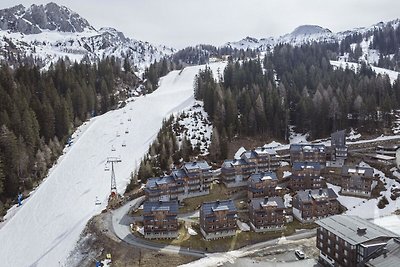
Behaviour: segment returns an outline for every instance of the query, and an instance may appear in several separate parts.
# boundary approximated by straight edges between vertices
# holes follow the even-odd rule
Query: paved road
[[[204,257],[205,253],[201,251],[186,248],[182,248],[178,246],[166,245],[144,240],[133,235],[130,231],[130,225],[134,219],[127,213],[132,209],[134,209],[140,206],[143,202],[146,197],[142,196],[129,202],[120,208],[112,212],[112,225],[114,232],[117,237],[123,241],[136,247],[155,250],[162,252],[173,253],[187,255],[197,257]]]
[[[171,245],[165,245],[145,240],[137,237],[132,234],[130,230],[130,225],[134,218],[128,214],[130,210],[138,208],[145,200],[145,196],[142,196],[127,203],[118,209],[112,212],[112,229],[116,236],[123,241],[133,246],[163,252],[187,255],[197,257],[204,257],[208,255],[205,252]],[[238,250],[246,252],[263,248],[269,246],[278,244],[280,238],[263,242],[262,242],[244,247]],[[316,235],[316,229],[312,230],[302,230],[291,236],[286,237],[287,240],[298,240],[312,237]]]

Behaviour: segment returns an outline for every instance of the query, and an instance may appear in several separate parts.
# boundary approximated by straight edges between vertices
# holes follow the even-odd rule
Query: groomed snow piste
[[[150,143],[154,140],[164,118],[191,106],[194,102],[193,91],[193,85],[194,77],[203,66],[187,67],[182,71],[174,71],[170,73],[161,80],[161,86],[152,94],[137,99],[121,109],[109,112],[85,123],[74,135],[74,143],[59,160],[58,164],[52,168],[48,177],[40,186],[6,222],[0,229],[0,265],[17,267],[36,266],[64,266],[69,253],[73,248],[88,220],[105,208],[110,191],[110,171],[105,171],[105,164],[107,157],[114,156],[121,157],[122,163],[116,163],[117,190],[123,192],[128,182],[130,174],[148,149]],[[225,62],[209,64],[215,74],[218,69],[223,70]],[[100,201],[102,205],[96,205],[96,199]]]

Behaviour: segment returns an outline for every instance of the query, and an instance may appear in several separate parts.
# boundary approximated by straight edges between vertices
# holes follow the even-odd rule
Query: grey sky
[[[164,44],[178,48],[201,43],[220,45],[229,41],[235,41],[247,36],[259,38],[271,36],[279,36],[292,31],[295,27],[305,24],[316,24],[330,29],[335,32],[363,26],[369,26],[378,22],[400,18],[400,0],[394,0],[237,0],[53,0],[53,2],[67,6],[85,18],[96,28],[107,26],[113,27],[121,31],[127,36],[141,40],[159,44]],[[0,8],[7,8],[17,4],[18,0],[0,0]],[[40,4],[50,2],[42,0],[19,0],[26,7],[33,3]]]

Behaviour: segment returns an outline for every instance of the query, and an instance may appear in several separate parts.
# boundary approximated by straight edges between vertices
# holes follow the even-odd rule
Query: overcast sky
[[[113,27],[123,32],[126,36],[141,40],[159,44],[164,44],[178,48],[201,43],[220,45],[230,41],[236,41],[248,36],[259,38],[271,36],[279,36],[292,31],[295,27],[305,24],[316,24],[336,32],[363,26],[369,26],[378,22],[400,18],[400,0],[394,0],[52,0],[59,4],[65,5],[85,18],[96,28],[106,26]],[[27,7],[33,4],[41,4],[49,2],[41,0],[0,0],[0,8],[7,8],[20,3]]]

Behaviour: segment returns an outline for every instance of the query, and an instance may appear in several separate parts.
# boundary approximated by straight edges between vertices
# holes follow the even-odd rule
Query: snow
[[[287,166],[291,165],[289,163],[285,161],[281,161],[280,164],[281,167]]]
[[[246,223],[239,220],[237,220],[237,224],[239,228],[241,231],[246,232],[250,231],[250,226]]]
[[[193,89],[194,77],[203,66],[186,67],[183,71],[173,71],[163,78],[160,87],[154,93],[138,98],[133,102],[129,102],[125,108],[112,111],[92,119],[76,131],[73,145],[67,149],[56,165],[51,169],[49,175],[34,193],[23,204],[12,218],[8,219],[0,230],[0,240],[7,241],[2,243],[0,251],[1,265],[17,267],[22,266],[53,266],[66,265],[69,253],[74,247],[88,220],[93,216],[101,212],[105,207],[110,190],[110,172],[104,171],[104,165],[108,156],[119,156],[123,161],[115,165],[118,192],[123,192],[129,180],[130,174],[145,153],[160,129],[163,118],[189,107],[194,104]],[[212,70],[223,69],[226,63],[221,62],[210,64]],[[95,205],[96,196],[100,201],[102,205]],[[121,133],[121,137],[116,137],[116,131]],[[111,152],[111,146],[115,147],[117,151]],[[123,133],[128,128],[129,134]],[[125,140],[126,147],[121,146]]]
[[[292,125],[289,126],[290,131],[290,135],[289,140],[290,140],[290,144],[307,143],[309,142],[307,140],[308,134],[304,134],[296,133],[294,130],[294,126]]]
[[[282,144],[278,142],[274,141],[273,141],[269,143],[264,145],[263,147],[266,148],[275,148],[281,146],[282,146]]]
[[[292,207],[291,200],[292,202],[292,197],[291,195],[287,193],[287,194],[284,195],[284,204],[286,208],[291,207]]]
[[[193,229],[193,228],[189,227],[188,230],[189,235],[194,236],[199,234]]]
[[[356,140],[361,138],[361,134],[355,132],[355,131],[352,127],[348,137],[345,139],[350,140]]]
[[[293,174],[289,171],[284,171],[283,174],[283,178],[285,178],[290,176]]]
[[[242,154],[247,151],[246,150],[244,147],[240,147],[236,153],[235,152],[234,159],[240,159]]]
[[[234,250],[234,251],[225,252],[221,253],[217,253],[207,254],[206,257],[200,259],[196,261],[182,265],[179,266],[182,267],[210,267],[221,266],[222,264],[227,262],[234,263],[237,258],[240,258],[250,254],[254,252],[248,251],[246,252],[238,250]]]
[[[211,142],[212,126],[207,114],[204,109],[204,103],[201,101],[195,101],[195,104],[191,107],[185,110],[177,116],[177,120],[180,126],[184,128],[182,133],[177,133],[178,140],[182,140],[185,135],[189,139],[193,148],[197,147],[197,144],[200,144],[200,151],[202,156],[208,154],[208,148]]]
[[[389,78],[392,84],[397,80],[399,74],[400,73],[392,70],[381,68],[373,66],[370,66],[375,73],[378,74],[384,75],[388,75]],[[361,65],[358,63],[350,62],[334,61],[330,61],[330,64],[335,67],[344,69],[348,68],[352,70],[357,71],[360,67]]]
[[[392,188],[400,188],[400,183],[392,179],[386,177],[383,172],[382,172],[374,168],[374,176],[375,174],[379,175],[381,181],[387,185],[385,185],[386,191],[381,191],[381,196],[386,196],[389,202],[384,209],[378,209],[377,205],[381,197],[372,199],[365,199],[356,197],[346,196],[340,195],[339,192],[341,188],[337,186],[327,183],[328,187],[333,189],[338,195],[338,201],[344,206],[348,209],[344,214],[352,215],[356,215],[366,219],[371,219],[378,218],[384,216],[390,215],[400,207],[400,200],[399,198],[394,201],[390,198]],[[362,167],[371,167],[367,164],[362,162],[360,165]]]
[[[72,62],[76,61],[79,62],[87,56],[91,62],[95,62],[100,59],[113,56],[117,58],[123,58],[128,56],[130,60],[138,69],[138,74],[142,74],[145,68],[149,66],[155,60],[159,60],[167,55],[171,55],[175,50],[161,45],[153,45],[147,42],[144,42],[129,38],[125,38],[123,34],[112,28],[103,28],[98,31],[90,27],[81,32],[64,32],[52,30],[43,30],[38,34],[29,34],[15,33],[0,30],[0,35],[9,39],[14,43],[17,49],[24,52],[28,56],[32,55],[35,58],[40,58],[45,64],[44,69],[48,69],[52,63],[56,62],[61,58],[68,57]],[[0,42],[0,47],[3,47],[7,44]]]
[[[397,234],[398,235],[400,235],[400,216],[398,215],[392,215],[388,216],[374,219],[373,218],[372,222],[393,232]]]

